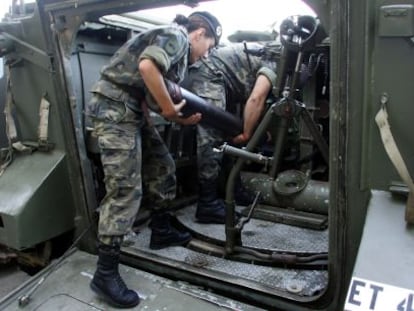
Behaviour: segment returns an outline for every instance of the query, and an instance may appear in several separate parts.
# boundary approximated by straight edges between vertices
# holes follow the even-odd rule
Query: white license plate
[[[414,290],[407,289],[363,279],[353,277],[349,287],[345,307],[345,311],[414,311]]]

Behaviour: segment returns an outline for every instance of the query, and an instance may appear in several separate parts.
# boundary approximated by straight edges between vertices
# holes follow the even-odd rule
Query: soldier
[[[185,82],[184,86],[210,103],[225,110],[237,112],[234,106],[230,107],[231,104],[240,103],[245,103],[244,114],[244,126],[243,133],[233,138],[233,142],[237,144],[245,143],[250,138],[265,107],[265,101],[269,92],[276,82],[276,60],[272,58],[253,56],[253,51],[259,52],[264,46],[257,43],[245,45],[244,43],[236,43],[215,49],[208,57],[190,66],[188,77]],[[197,124],[197,146],[199,189],[199,195],[196,213],[196,220],[201,223],[216,223],[223,224],[225,220],[225,210],[223,200],[217,195],[217,187],[222,155],[213,151],[213,147],[223,143],[225,139],[219,130]],[[280,50],[277,45],[273,49]]]
[[[173,245],[185,245],[191,238],[190,234],[181,232],[171,226],[169,214],[164,211],[169,201],[175,197],[176,185],[174,161],[155,127],[151,125],[148,115],[147,105],[154,109],[167,119],[185,125],[196,124],[201,120],[201,114],[197,113],[185,118],[180,117],[180,110],[186,102],[174,105],[165,85],[165,78],[177,83],[182,80],[187,70],[188,65],[207,55],[209,50],[218,44],[221,34],[221,25],[215,17],[207,12],[194,12],[188,18],[178,14],[172,25],[159,27],[139,34],[126,42],[112,57],[109,64],[102,68],[100,80],[95,84],[92,90],[93,96],[88,105],[87,113],[93,122],[94,130],[98,140],[105,178],[106,195],[101,202],[98,233],[98,257],[97,268],[90,286],[95,292],[115,307],[132,307],[138,304],[140,300],[136,292],[127,288],[118,271],[120,248],[124,235],[130,230],[141,203],[143,183],[152,202],[152,211],[150,248],[159,249]]]

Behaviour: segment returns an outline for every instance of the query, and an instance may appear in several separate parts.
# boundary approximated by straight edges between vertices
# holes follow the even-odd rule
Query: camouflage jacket
[[[267,53],[259,53],[265,46],[264,44],[256,43],[247,43],[247,49],[258,53],[250,53],[245,51],[244,43],[234,43],[216,49],[206,58],[190,66],[188,76],[185,82],[184,86],[194,93],[215,105],[223,109],[232,110],[227,106],[237,103],[244,103],[247,99],[251,91],[257,76],[263,73],[271,82],[274,86],[276,82],[276,65],[277,59],[266,57]],[[257,57],[256,54],[264,54]],[[278,47],[272,47],[278,50]]]
[[[104,66],[101,70],[101,80],[96,83],[91,91],[95,92],[115,100],[122,100],[126,92],[134,98],[138,94],[143,97],[147,97],[148,105],[156,110],[157,106],[154,102],[148,91],[138,70],[138,62],[142,59],[151,59],[158,67],[165,78],[177,83],[183,80],[187,70],[188,63],[189,43],[187,31],[180,26],[174,24],[169,26],[161,26],[139,34],[133,37],[124,44],[112,57],[108,65]],[[139,99],[134,104],[138,107],[129,107],[135,110],[140,110],[139,103]],[[129,106],[131,102],[129,99]]]

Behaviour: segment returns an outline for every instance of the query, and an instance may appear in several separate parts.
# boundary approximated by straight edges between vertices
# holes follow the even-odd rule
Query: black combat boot
[[[217,187],[216,183],[209,182],[211,183],[203,183],[199,185],[199,194],[197,208],[195,216],[198,223],[204,223],[225,224],[225,208],[223,200],[218,197],[217,191]]]
[[[199,194],[196,212],[195,217],[197,222],[207,224],[225,224],[225,219],[226,213],[224,201],[218,196],[217,191],[217,187],[215,183],[205,183],[199,185]],[[240,214],[235,210],[235,223],[240,219]]]
[[[131,308],[139,304],[140,300],[139,296],[135,291],[128,289],[121,277],[118,270],[120,251],[120,246],[111,246],[100,243],[98,250],[99,255],[97,265],[97,269],[90,284],[91,289],[110,304],[118,308]]]
[[[192,238],[190,233],[186,232],[181,232],[179,231],[171,225],[171,215],[167,213],[163,212],[153,212],[150,227],[152,231],[150,242],[150,249],[160,249],[165,248],[171,246],[183,246],[187,244]]]

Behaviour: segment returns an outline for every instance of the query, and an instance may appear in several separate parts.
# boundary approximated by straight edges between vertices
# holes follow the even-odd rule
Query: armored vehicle
[[[147,202],[143,202],[132,231],[122,246],[122,275],[143,299],[136,310],[261,310],[414,310],[414,253],[412,184],[414,141],[410,128],[414,111],[414,57],[414,0],[306,0],[316,15],[287,16],[280,24],[277,46],[250,52],[277,60],[277,82],[268,99],[266,112],[246,146],[235,146],[230,143],[217,147],[229,164],[223,166],[221,192],[226,204],[225,225],[200,224],[194,221],[197,188],[195,128],[178,126],[151,112],[151,117],[168,145],[176,162],[178,187],[177,196],[171,207],[177,225],[191,231],[193,237],[187,246],[153,250],[148,248],[149,236]],[[4,64],[4,75],[1,80],[1,105],[5,112],[1,120],[0,233],[1,253],[17,259],[22,266],[38,271],[31,279],[0,301],[1,310],[68,310],[111,309],[88,289],[96,261],[97,208],[104,194],[103,179],[98,149],[84,110],[92,84],[99,78],[99,70],[129,37],[165,21],[147,18],[142,14],[146,9],[181,4],[202,9],[203,1],[147,0],[39,0],[32,4],[14,3],[11,11],[0,24],[0,51]],[[265,36],[248,32],[234,35],[234,41],[263,40]],[[221,111],[220,117],[229,121],[229,112]],[[237,211],[241,219],[233,217]]]

